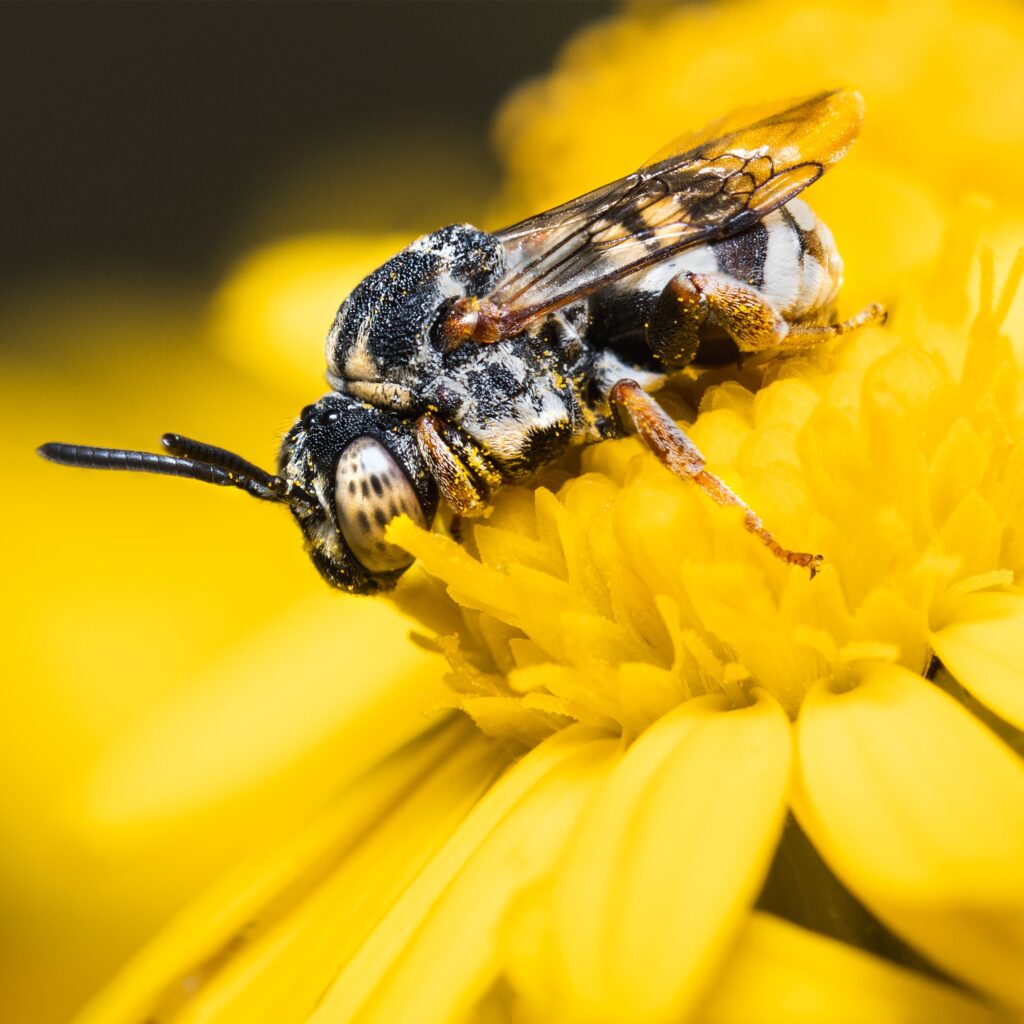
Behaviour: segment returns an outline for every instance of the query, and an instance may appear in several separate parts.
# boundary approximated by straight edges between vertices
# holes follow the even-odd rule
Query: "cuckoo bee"
[[[847,332],[884,315],[876,304],[839,323],[832,314],[843,265],[828,229],[798,196],[844,154],[859,132],[863,100],[854,92],[839,90],[727,117],[674,143],[638,171],[562,205],[492,234],[461,223],[419,238],[363,280],[341,304],[326,340],[328,393],[305,409],[283,439],[274,475],[223,449],[172,434],[163,436],[164,454],[51,443],[39,449],[41,456],[66,465],[175,475],[239,488],[258,498],[286,504],[302,530],[310,557],[327,582],[343,590],[365,594],[393,587],[413,559],[386,539],[387,525],[401,513],[428,528],[443,500],[457,517],[481,515],[501,485],[527,477],[572,446],[634,432],[669,470],[698,485],[717,503],[741,509],[747,529],[784,562],[816,571],[821,557],[783,548],[742,499],[706,469],[703,455],[651,397],[668,375],[692,362],[702,340],[730,337],[741,352],[792,352]]]

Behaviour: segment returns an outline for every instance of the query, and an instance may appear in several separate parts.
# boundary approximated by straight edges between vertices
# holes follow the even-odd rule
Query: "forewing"
[[[502,335],[511,335],[538,317],[663,260],[685,248],[739,233],[797,195],[843,156],[859,131],[864,103],[857,92],[837,90],[786,104],[743,110],[719,120],[702,131],[680,138],[633,174],[497,233],[508,253],[509,267],[504,279],[488,298],[498,306]]]

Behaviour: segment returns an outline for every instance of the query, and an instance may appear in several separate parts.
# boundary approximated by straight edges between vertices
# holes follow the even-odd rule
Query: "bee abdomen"
[[[758,288],[783,316],[792,321],[810,319],[830,308],[842,282],[842,262],[829,229],[802,200],[794,200],[769,215],[761,223],[768,237],[761,282]]]
[[[714,243],[711,247],[718,270],[755,289],[760,289],[764,283],[766,263],[769,257],[770,231],[764,222],[758,222],[746,231]]]
[[[841,283],[842,263],[829,230],[802,200],[793,200],[746,231],[708,246],[719,272],[761,293],[786,319],[797,320],[811,318],[830,307]]]

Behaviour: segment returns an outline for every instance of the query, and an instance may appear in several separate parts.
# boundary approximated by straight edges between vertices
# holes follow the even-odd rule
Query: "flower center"
[[[998,302],[988,295],[970,328],[952,342],[949,327],[926,317],[927,295],[908,297],[888,327],[864,329],[827,352],[763,363],[758,369],[708,371],[696,380],[676,382],[664,401],[699,400],[700,414],[688,430],[715,472],[757,509],[784,545],[825,554],[825,567],[815,579],[780,563],[743,529],[740,520],[667,471],[632,438],[586,448],[572,476],[556,487],[509,488],[498,494],[493,517],[469,530],[463,545],[398,520],[388,537],[415,555],[428,575],[415,574],[396,598],[439,634],[457,701],[487,732],[531,743],[575,720],[633,736],[674,706],[695,696],[718,692],[742,706],[757,688],[768,690],[794,716],[808,688],[823,678],[843,687],[857,662],[886,659],[921,673],[929,664],[928,622],[951,588],[989,584],[1013,535],[1009,525],[1024,485],[1024,459],[1012,444],[1024,435],[1019,395],[1024,379],[998,326],[1010,303],[1005,292]]]

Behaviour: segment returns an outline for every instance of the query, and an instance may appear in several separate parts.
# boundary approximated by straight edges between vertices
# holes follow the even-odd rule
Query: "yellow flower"
[[[789,537],[826,554],[826,567],[813,582],[777,563],[727,515],[671,476],[632,439],[583,452],[581,471],[556,489],[509,494],[464,548],[402,522],[394,535],[445,588],[421,582],[401,595],[407,606],[436,615],[448,595],[460,610],[446,641],[459,706],[486,732],[530,745],[586,725],[631,744],[601,783],[528,913],[528,926],[508,930],[511,978],[536,1007],[568,1020],[670,1020],[691,1006],[745,919],[775,851],[787,805],[835,873],[891,929],[953,975],[1010,1003],[1024,999],[1017,967],[1024,952],[1024,767],[998,739],[925,675],[934,650],[972,695],[1011,725],[1024,726],[1024,594],[1013,584],[1024,566],[1019,531],[1024,510],[1023,377],[987,300],[955,346],[947,325],[909,307],[910,295],[887,329],[864,331],[825,356],[762,366],[752,391],[734,380],[705,389],[692,435],[714,465]],[[1004,308],[1024,266],[1022,259],[1000,304]]]
[[[1012,177],[1022,154],[1024,16],[1002,3],[846,6],[741,2],[651,13],[645,8],[586,34],[568,49],[558,70],[514,99],[499,123],[512,178],[501,206],[506,216],[537,210],[620,174],[677,131],[732,107],[848,81],[866,92],[869,122],[863,142],[809,197],[835,230],[849,270],[842,304],[886,300],[891,320],[806,356],[680,376],[665,397],[719,473],[746,497],[787,545],[824,552],[826,567],[813,581],[773,560],[730,515],[669,474],[632,439],[590,447],[526,487],[502,491],[491,518],[468,531],[464,546],[398,521],[392,536],[420,560],[396,598],[449,661],[450,704],[459,709],[353,782],[287,843],[255,855],[192,904],[80,1015],[81,1024],[136,1021],[602,1021],[987,1020],[1024,1004],[1024,769],[1018,753],[1024,721],[1024,376],[1020,362],[1019,243],[1024,214]],[[259,346],[245,292],[267,295],[266,270],[302,289],[301,262],[317,244],[258,256],[224,295],[217,324],[227,351],[235,328]],[[990,193],[997,217],[963,196],[966,187]]]

